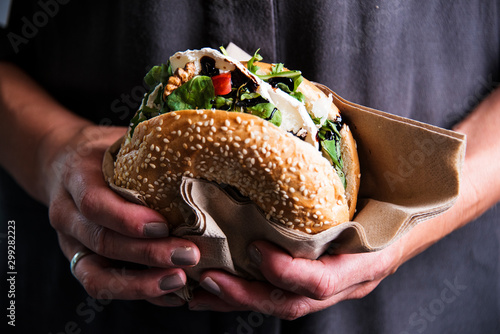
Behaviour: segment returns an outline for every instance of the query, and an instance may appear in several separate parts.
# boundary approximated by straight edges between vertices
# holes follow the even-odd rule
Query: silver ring
[[[79,251],[75,254],[71,260],[70,265],[70,269],[72,274],[76,277],[75,272],[75,268],[78,262],[84,257],[88,255],[93,254],[91,251],[87,250],[82,250],[84,251]]]

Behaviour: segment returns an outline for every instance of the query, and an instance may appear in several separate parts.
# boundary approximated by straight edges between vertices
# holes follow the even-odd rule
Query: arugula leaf
[[[301,83],[303,82],[304,78],[302,75],[298,75],[300,76],[296,76],[292,78],[294,83],[294,91],[295,93]]]
[[[276,64],[272,64],[272,68],[270,74],[277,74],[281,72],[283,72],[284,68],[284,64],[282,63],[278,63]]]
[[[167,100],[168,107],[173,111],[177,110],[194,109],[212,109],[212,101],[215,97],[214,87],[211,78],[207,76],[196,76],[171,93],[168,97]]]
[[[283,71],[278,73],[274,73],[270,72],[269,74],[263,75],[258,75],[259,77],[260,78],[265,81],[275,77],[282,77],[293,78],[291,79],[297,78],[301,76],[301,71],[294,71],[290,70],[288,71]]]
[[[257,49],[253,56],[247,63],[247,69],[251,72],[255,74],[261,68],[255,65],[254,64],[255,61],[261,61],[263,58],[258,53],[260,49]]]
[[[333,131],[338,138],[342,137],[341,136],[339,131],[338,131],[336,123],[331,120],[327,119],[325,123],[329,130]]]
[[[317,134],[320,140],[320,144],[322,149],[324,153],[326,153],[331,160],[335,169],[343,184],[345,189],[346,185],[346,181],[345,176],[343,172],[343,161],[341,156],[340,139],[340,134],[337,128],[335,123],[328,119],[323,126],[322,126]]]

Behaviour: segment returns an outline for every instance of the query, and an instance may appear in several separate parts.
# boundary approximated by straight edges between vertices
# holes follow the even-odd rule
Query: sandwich
[[[171,225],[176,226],[191,218],[189,209],[182,199],[179,188],[183,177],[200,178],[230,187],[256,204],[271,224],[278,224],[310,234],[317,233],[353,219],[355,213],[360,180],[360,170],[355,141],[350,130],[331,97],[303,77],[300,71],[289,70],[282,64],[265,64],[257,51],[247,62],[240,62],[221,51],[205,48],[174,53],[165,64],[154,66],[145,76],[145,83],[150,87],[131,122],[115,161],[113,182],[117,186],[138,192],[149,206],[163,214]]]

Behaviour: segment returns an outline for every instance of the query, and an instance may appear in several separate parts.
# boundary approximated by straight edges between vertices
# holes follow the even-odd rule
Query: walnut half
[[[195,66],[193,62],[188,62],[184,68],[178,68],[173,75],[169,78],[164,90],[163,95],[163,99],[166,100],[169,95],[176,89],[182,85],[187,82],[195,76]]]

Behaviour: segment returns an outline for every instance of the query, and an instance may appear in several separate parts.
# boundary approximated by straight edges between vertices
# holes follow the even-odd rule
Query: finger
[[[164,217],[156,211],[141,205],[131,203],[120,196],[111,190],[103,178],[100,163],[99,164],[84,160],[79,165],[76,170],[66,174],[65,181],[66,187],[74,201],[79,211],[88,219],[100,225],[115,231],[121,234],[133,237],[161,237],[168,236],[168,226]]]
[[[351,286],[340,293],[327,300],[316,300],[281,289],[264,282],[255,281],[251,282],[220,271],[211,271],[204,273],[201,279],[201,285],[205,290],[199,290],[195,291],[193,300],[188,303],[191,310],[210,310],[222,312],[240,311],[247,310],[275,316],[282,319],[293,320],[308,314],[325,308],[347,299],[357,296],[362,297],[362,292],[367,294],[364,284],[358,284]]]
[[[60,196],[58,202],[52,204],[49,212],[51,222],[56,230],[61,233],[70,236],[94,252],[107,258],[137,263],[149,266],[166,268],[175,267],[187,267],[196,265],[200,258],[200,254],[199,250],[193,242],[183,239],[170,237],[166,238],[150,239],[137,239],[122,235],[114,231],[93,223],[81,215],[70,198],[62,196]],[[53,208],[58,205],[61,208]]]
[[[181,298],[173,293],[170,293],[165,295],[158,297],[147,299],[147,301],[158,306],[169,307],[178,307],[183,305],[187,302]]]
[[[156,298],[177,290],[183,288],[186,283],[186,277],[184,271],[180,269],[163,269],[159,268],[141,269],[130,269],[125,266],[117,266],[107,259],[97,254],[90,254],[80,259],[74,267],[73,273],[76,278],[83,286],[89,295],[96,299],[121,299],[130,300]],[[72,253],[67,249],[72,249],[76,255],[77,250],[83,250],[81,245],[73,239],[63,236],[59,234],[60,240],[63,239],[67,241],[60,241],[62,248],[65,249],[65,254]],[[63,246],[64,244],[73,246]]]
[[[390,265],[387,261],[388,257],[384,257],[382,253],[344,254],[336,255],[325,255],[316,260],[311,260],[300,258],[294,258],[280,248],[270,243],[260,241],[252,244],[248,249],[250,257],[257,265],[266,279],[274,285],[283,289],[289,291],[315,299],[327,299],[354,285],[375,280],[385,275]]]

